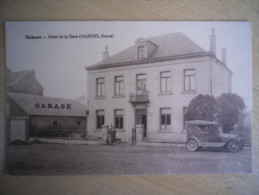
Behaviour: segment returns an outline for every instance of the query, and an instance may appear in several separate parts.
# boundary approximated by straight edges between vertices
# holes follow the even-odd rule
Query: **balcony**
[[[130,97],[129,102],[133,104],[133,106],[136,106],[136,104],[146,104],[146,105],[150,102],[149,97],[149,92],[147,91],[138,91],[135,93],[130,94]]]

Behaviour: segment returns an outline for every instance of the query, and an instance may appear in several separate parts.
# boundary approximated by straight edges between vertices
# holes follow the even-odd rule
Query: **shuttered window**
[[[160,120],[161,130],[170,130],[171,128],[171,109],[169,108],[161,108],[160,111]]]
[[[115,128],[117,129],[121,129],[122,131],[123,127],[123,117],[124,119],[123,114],[123,110],[121,109],[117,109],[119,110],[115,110],[114,114],[115,112]]]

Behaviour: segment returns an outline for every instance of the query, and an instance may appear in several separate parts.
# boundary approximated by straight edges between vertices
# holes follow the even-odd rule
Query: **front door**
[[[136,109],[135,114],[135,125],[140,124],[141,124],[145,127],[142,128],[144,129],[143,136],[145,139],[147,136],[147,110],[145,109]]]

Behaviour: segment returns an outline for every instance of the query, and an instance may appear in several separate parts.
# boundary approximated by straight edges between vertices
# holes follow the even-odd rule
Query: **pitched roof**
[[[11,98],[29,115],[37,115],[58,116],[86,116],[86,107],[76,100],[66,99],[62,98],[50,97],[34,95],[23,94],[19,93],[15,93],[7,92],[7,95]],[[66,109],[66,104],[70,104],[71,109]],[[61,109],[61,104],[65,104],[65,108]],[[52,108],[48,108],[48,104],[52,104]],[[34,107],[37,104],[39,104],[39,108]],[[54,108],[57,103],[58,108]],[[45,107],[41,108],[44,103]]]
[[[24,78],[28,76],[32,76],[34,80],[38,83],[41,88],[44,88],[41,84],[35,77],[35,75],[31,72],[35,70],[30,71],[28,70],[19,71],[15,72],[11,72],[9,68],[7,66],[6,74],[7,72],[6,77],[6,87],[12,87],[16,85],[18,83]]]
[[[27,75],[28,71],[20,71],[16,72],[11,72],[7,75],[6,80],[6,86],[9,87],[13,86],[19,81]]]
[[[173,33],[160,36],[150,37],[145,40],[150,41],[158,46],[157,48],[152,55],[147,58],[148,59],[157,59],[159,58],[175,56],[188,54],[192,54],[204,52],[206,51],[203,49],[195,43],[184,34],[180,32],[176,32],[178,33]],[[136,45],[132,45],[132,46],[116,54],[105,59],[90,67],[94,67],[99,65],[112,64],[136,61]]]

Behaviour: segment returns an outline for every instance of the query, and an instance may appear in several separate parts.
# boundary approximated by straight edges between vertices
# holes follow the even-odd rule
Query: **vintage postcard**
[[[5,22],[6,42],[6,174],[13,175],[86,175],[169,174],[205,174],[246,173],[252,171],[252,127],[251,123],[252,113],[252,64],[251,27],[249,22],[214,22],[132,21],[77,21],[72,22]]]

